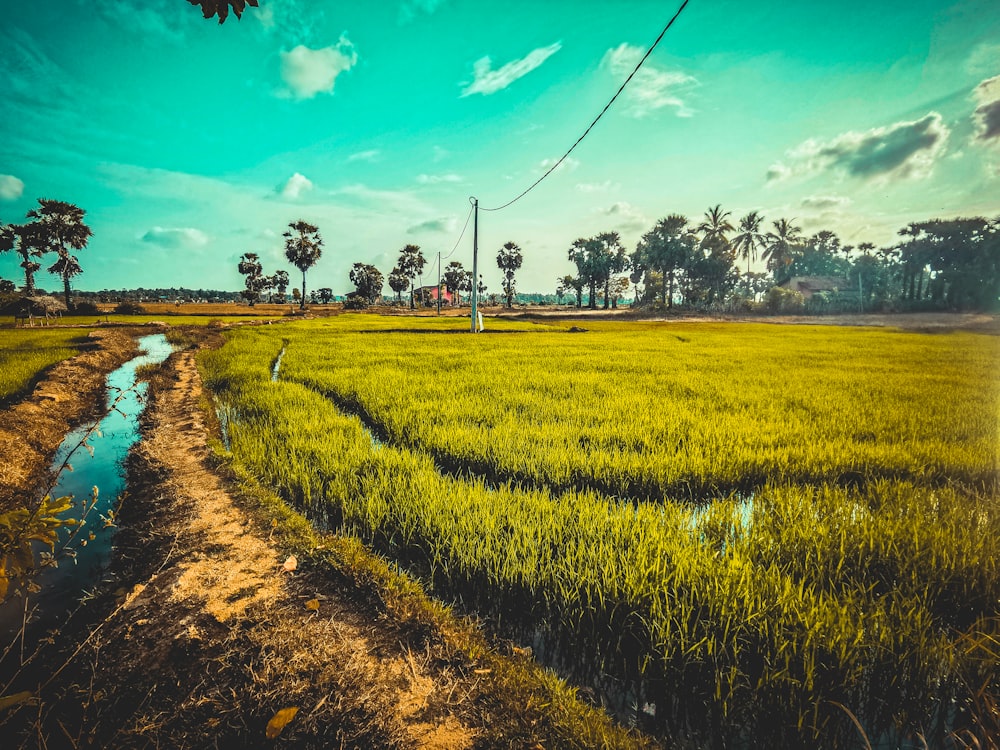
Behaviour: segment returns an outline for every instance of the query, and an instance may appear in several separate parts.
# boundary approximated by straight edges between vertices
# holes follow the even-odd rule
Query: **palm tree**
[[[414,302],[415,292],[414,285],[416,277],[421,274],[426,262],[419,246],[408,244],[401,251],[396,268],[409,280],[411,292],[410,309],[414,309],[415,305]]]
[[[767,267],[772,273],[776,282],[780,282],[786,280],[778,277],[793,261],[798,251],[798,245],[802,240],[802,234],[801,229],[793,224],[794,219],[790,221],[783,218],[772,222],[775,231],[767,234],[767,244],[762,256],[767,262]]]
[[[752,211],[740,219],[738,233],[732,240],[733,247],[740,257],[747,261],[747,273],[749,276],[751,260],[756,263],[758,250],[765,246],[766,235],[759,230],[764,218],[756,211]]]
[[[732,212],[721,210],[721,203],[708,209],[705,213],[705,217],[696,230],[703,233],[703,242],[710,246],[721,241],[727,245],[731,244],[725,234],[736,230],[727,218]]]
[[[80,250],[86,247],[92,231],[83,221],[85,211],[73,204],[61,201],[39,198],[39,207],[27,212],[27,218],[33,220],[24,227],[26,236],[22,238],[22,246],[27,238],[28,245],[34,248],[38,255],[49,252],[58,253],[58,259],[48,270],[52,273],[60,275],[63,280],[66,309],[71,309],[70,290],[70,279],[82,272],[78,259],[70,254],[70,250]]]
[[[499,268],[504,274],[503,288],[508,309],[512,307],[513,298],[515,294],[515,273],[521,267],[523,259],[520,247],[512,241],[507,241],[498,253],[496,260]]]
[[[300,309],[305,310],[306,290],[306,271],[312,267],[321,256],[323,242],[317,227],[303,220],[289,223],[289,231],[284,232],[285,244],[285,254],[288,261],[302,272],[302,287],[300,299]]]

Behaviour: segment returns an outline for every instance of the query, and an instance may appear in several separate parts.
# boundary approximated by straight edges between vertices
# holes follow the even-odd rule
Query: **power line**
[[[470,208],[466,220],[465,224],[459,237],[455,244],[454,249],[442,258],[446,260],[454,254],[461,242],[467,229],[470,218],[471,218],[474,206],[470,204]]]
[[[484,211],[498,211],[508,207],[526,195],[558,168],[563,162],[584,139],[601,118],[608,110],[632,79],[688,4],[689,0],[683,0],[681,5],[662,30],[659,35],[617,91],[602,110],[570,148],[539,178],[521,193],[511,200],[500,206],[492,208],[480,207]]]

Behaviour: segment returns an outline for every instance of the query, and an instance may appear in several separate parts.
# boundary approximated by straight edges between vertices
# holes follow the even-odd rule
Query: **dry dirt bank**
[[[96,330],[90,333],[82,353],[52,367],[29,397],[0,412],[0,512],[24,505],[35,497],[53,454],[70,428],[96,413],[104,387],[106,375],[136,354],[136,344],[130,330]]]

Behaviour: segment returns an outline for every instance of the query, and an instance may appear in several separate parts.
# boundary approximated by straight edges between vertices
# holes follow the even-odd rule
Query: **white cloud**
[[[452,217],[443,217],[424,221],[412,226],[407,229],[407,234],[415,234],[428,232],[441,233],[453,233],[457,231],[458,227],[458,222],[456,218]]]
[[[183,228],[167,228],[154,226],[145,233],[141,238],[143,242],[154,244],[169,248],[194,248],[203,246],[208,243],[208,236],[199,229],[187,227]]]
[[[845,208],[853,202],[849,197],[829,195],[831,196],[808,196],[802,199],[800,204],[803,208],[822,211],[837,210]]]
[[[555,172],[572,172],[579,168],[581,162],[573,157],[566,157],[562,162],[555,170]],[[559,161],[553,158],[547,158],[540,162],[539,167],[543,170],[548,170]]]
[[[619,201],[604,209],[600,209],[599,213],[615,220],[615,227],[627,231],[637,231],[646,227],[650,224],[649,220],[638,208],[624,201]]]
[[[936,161],[942,156],[950,132],[939,113],[931,112],[918,120],[898,122],[886,127],[874,128],[864,132],[848,131],[826,142],[815,139],[809,139],[786,153],[786,162],[775,163],[768,170],[768,181],[782,180],[794,175],[808,175],[828,171],[839,175],[880,182],[899,179],[921,179],[929,176]]]
[[[340,73],[350,70],[356,63],[358,58],[354,45],[343,35],[336,45],[318,49],[312,49],[300,44],[288,52],[281,51],[281,75],[288,88],[278,91],[279,96],[300,100],[312,98],[321,93],[333,93],[336,79]]]
[[[518,79],[526,75],[540,66],[550,57],[561,49],[561,43],[557,42],[549,46],[535,49],[523,58],[512,61],[493,71],[491,57],[485,56],[476,61],[473,65],[474,80],[462,91],[461,97],[477,94],[489,95],[506,88]]]
[[[604,193],[616,191],[621,187],[620,183],[612,182],[610,179],[600,183],[578,183],[575,188],[581,192],[587,194],[600,193]]]
[[[378,160],[381,154],[381,151],[377,149],[372,149],[354,153],[348,156],[347,161],[352,162],[359,161],[374,162]]]
[[[298,200],[303,194],[312,190],[314,186],[310,180],[300,173],[296,172],[283,185],[278,187],[275,191],[287,200]]]
[[[459,183],[463,181],[462,176],[452,173],[437,175],[421,174],[416,177],[417,182],[424,185],[433,185],[445,183]]]
[[[977,45],[970,52],[966,61],[966,70],[974,75],[986,75],[996,72],[1000,67],[1000,44],[983,42]]]
[[[687,87],[698,82],[692,77],[679,71],[669,71],[658,68],[647,60],[635,74],[625,91],[626,100],[630,103],[627,113],[633,117],[640,118],[665,107],[675,107],[677,116],[686,117],[692,116],[692,111],[676,93],[677,88]],[[602,61],[602,65],[606,66],[617,80],[624,82],[646,52],[641,48],[624,43],[615,48],[607,51]]]
[[[23,181],[12,175],[0,174],[0,200],[6,200],[10,201],[15,200],[21,197],[23,193],[24,185]]]

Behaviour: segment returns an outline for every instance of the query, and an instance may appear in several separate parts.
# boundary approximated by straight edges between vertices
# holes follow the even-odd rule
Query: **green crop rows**
[[[932,335],[842,328],[695,324],[598,324],[585,334],[567,334],[559,324],[492,336],[444,335],[450,323],[413,322],[424,333],[398,331],[400,321],[347,316],[327,321],[233,331],[225,348],[202,357],[203,370],[226,418],[233,458],[313,517],[359,537],[419,575],[431,589],[534,643],[543,656],[581,684],[594,684],[617,709],[633,704],[647,725],[665,737],[724,743],[852,745],[858,735],[842,705],[860,719],[869,738],[987,728],[974,698],[995,693],[1000,675],[995,652],[1000,596],[1000,511],[997,507],[998,394],[996,338],[962,333]],[[271,381],[271,366],[284,348],[279,379]],[[359,418],[359,413],[385,442],[375,444]]]

